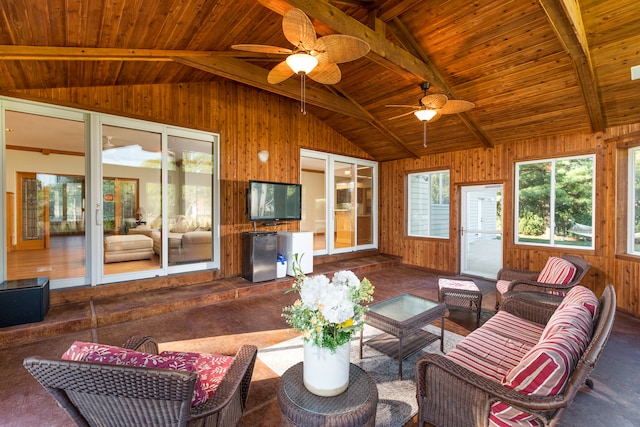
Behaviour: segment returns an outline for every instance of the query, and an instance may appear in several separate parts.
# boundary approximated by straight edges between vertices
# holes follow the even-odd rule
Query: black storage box
[[[4,327],[22,324],[42,321],[49,310],[49,277],[36,278],[4,281],[0,285],[0,327]]]

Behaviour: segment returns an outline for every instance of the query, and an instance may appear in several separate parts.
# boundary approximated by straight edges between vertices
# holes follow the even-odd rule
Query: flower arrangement
[[[349,342],[354,332],[360,330],[364,324],[364,315],[368,308],[365,304],[373,300],[374,287],[367,278],[360,281],[352,271],[341,271],[334,274],[332,282],[324,275],[306,277],[298,266],[297,257],[292,267],[296,278],[292,287],[288,292],[297,291],[300,297],[290,306],[284,307],[282,315],[290,326],[301,332],[305,342],[310,341],[315,345],[335,351],[337,347]]]

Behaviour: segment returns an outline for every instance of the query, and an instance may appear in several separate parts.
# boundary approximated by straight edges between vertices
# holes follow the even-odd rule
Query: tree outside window
[[[575,246],[593,249],[594,196],[594,186],[595,178],[594,171],[595,157],[591,155],[578,157],[518,163],[516,167],[517,220],[516,225],[516,243],[520,243],[557,246]]]

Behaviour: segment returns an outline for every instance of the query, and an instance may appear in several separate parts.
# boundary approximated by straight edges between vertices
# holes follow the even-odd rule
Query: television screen
[[[272,221],[301,220],[301,184],[295,184],[281,183],[262,181],[253,181],[249,181],[248,198],[248,207],[249,221]]]

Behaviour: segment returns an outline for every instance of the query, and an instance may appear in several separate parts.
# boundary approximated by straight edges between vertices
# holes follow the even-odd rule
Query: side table
[[[42,321],[48,312],[50,300],[49,295],[49,277],[44,277],[4,281],[0,283],[0,327],[12,326],[22,324]]]
[[[350,364],[349,384],[347,389],[339,395],[332,397],[323,397],[312,394],[303,385],[303,362],[300,362],[287,370],[281,377],[278,389],[278,401],[282,415],[281,426],[293,426],[316,427],[326,426],[359,427],[363,426],[371,427],[375,426],[376,410],[378,399],[377,387],[371,376],[354,364]]]
[[[464,308],[476,313],[476,325],[479,326],[480,322],[483,295],[474,280],[464,277],[446,277],[442,276],[438,278],[439,294],[439,301],[445,303],[449,308],[450,306]]]

